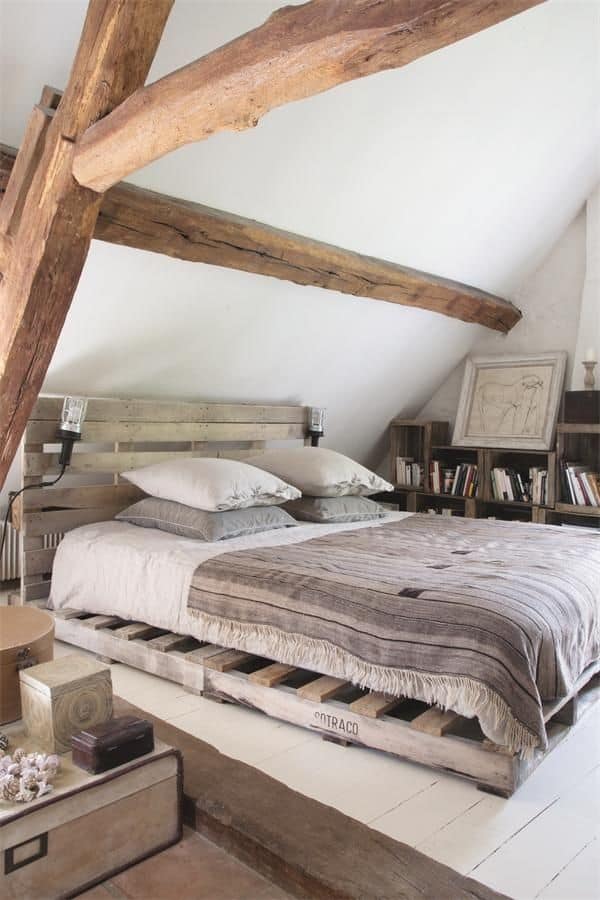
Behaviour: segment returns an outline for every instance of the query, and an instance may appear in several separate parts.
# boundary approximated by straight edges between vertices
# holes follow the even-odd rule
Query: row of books
[[[546,505],[548,496],[548,475],[547,470],[536,467],[529,468],[529,478],[512,468],[495,467],[491,471],[491,486],[494,499],[515,502],[528,502],[538,505]]]
[[[429,474],[432,492],[437,493],[451,494],[457,496],[474,497],[476,493],[478,480],[478,468],[476,464],[462,463],[454,467],[444,467],[438,460],[433,460],[430,464]]]
[[[563,495],[572,505],[599,507],[600,503],[600,476],[597,472],[593,472],[590,467],[579,463],[570,463],[566,461],[561,461],[561,478],[563,490]]]
[[[413,487],[420,487],[423,485],[424,471],[423,466],[419,463],[414,461],[413,457],[396,457],[396,481],[398,485]]]

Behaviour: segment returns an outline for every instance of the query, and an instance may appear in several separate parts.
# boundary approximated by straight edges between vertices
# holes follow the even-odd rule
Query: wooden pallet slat
[[[414,718],[410,723],[410,727],[419,731],[436,736],[442,736],[458,723],[463,717],[451,710],[443,710],[438,707],[429,707],[426,711]]]
[[[102,628],[110,628],[114,626],[124,625],[123,619],[117,616],[105,615],[95,615],[90,618],[84,620],[84,626],[96,630]]]
[[[213,656],[223,653],[226,648],[218,645],[207,644],[199,648],[182,654],[187,662],[197,665],[204,665],[206,660]]]
[[[136,622],[131,622],[126,625],[116,629],[113,633],[116,637],[127,641],[148,639],[148,638],[156,636],[157,629],[144,623]]]
[[[168,632],[168,633],[153,638],[148,641],[148,646],[154,649],[165,653],[174,650],[181,650],[187,646],[192,646],[198,643],[188,636],[184,636]]]
[[[370,718],[378,718],[390,711],[404,702],[405,698],[394,697],[378,692],[371,692],[361,697],[349,704],[349,709],[358,714],[366,716]]]
[[[273,663],[251,673],[248,678],[253,682],[268,687],[273,687],[282,682],[299,669],[297,667],[280,663]]]
[[[217,654],[208,656],[204,658],[203,663],[206,667],[221,672],[228,672],[256,657],[256,654],[248,653],[244,651],[226,649]]]
[[[350,682],[343,679],[326,676],[322,676],[297,689],[296,693],[301,697],[308,700],[321,703],[334,697],[350,686]]]
[[[79,618],[83,614],[82,611],[72,608],[65,607],[60,609],[52,611],[52,613],[55,619],[62,619],[66,620]]]

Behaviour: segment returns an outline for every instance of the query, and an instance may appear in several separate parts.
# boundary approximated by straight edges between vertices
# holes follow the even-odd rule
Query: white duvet
[[[117,615],[126,620],[139,621],[180,634],[189,634],[200,638],[197,621],[188,621],[187,601],[191,579],[196,568],[204,561],[221,554],[237,550],[297,543],[326,534],[360,528],[376,527],[387,522],[407,517],[410,513],[391,512],[383,519],[366,522],[329,525],[301,523],[294,527],[216,542],[193,540],[117,521],[110,521],[84,526],[67,533],[57,549],[53,568],[50,603],[53,609],[68,607],[91,613]]]

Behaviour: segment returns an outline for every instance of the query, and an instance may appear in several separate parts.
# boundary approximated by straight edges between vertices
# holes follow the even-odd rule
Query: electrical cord
[[[4,548],[7,527],[12,507],[16,499],[28,489],[41,488],[49,487],[55,485],[64,475],[68,464],[63,464],[60,473],[56,479],[50,482],[44,482],[28,485],[25,486],[11,496],[9,501],[4,519],[4,524],[2,534],[0,540],[0,560],[2,559],[2,555]]]

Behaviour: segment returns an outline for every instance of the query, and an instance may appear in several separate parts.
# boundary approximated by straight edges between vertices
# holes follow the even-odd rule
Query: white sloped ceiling
[[[156,190],[192,199],[357,250],[462,281],[511,299],[572,219],[599,177],[598,45],[600,5],[594,0],[552,0],[544,5],[396,71],[381,74],[273,112],[249,133],[220,135],[202,144],[186,147],[137,173],[131,180]],[[482,333],[482,329],[432,314],[94,242],[88,261],[47,378],[46,389],[94,394],[307,402],[328,407],[328,443],[367,461],[378,456],[387,422],[394,414],[416,412]],[[0,140],[17,146],[43,83],[64,86],[85,12],[85,2],[0,0]],[[177,0],[151,74],[151,81],[261,22],[278,4],[272,2]]]

